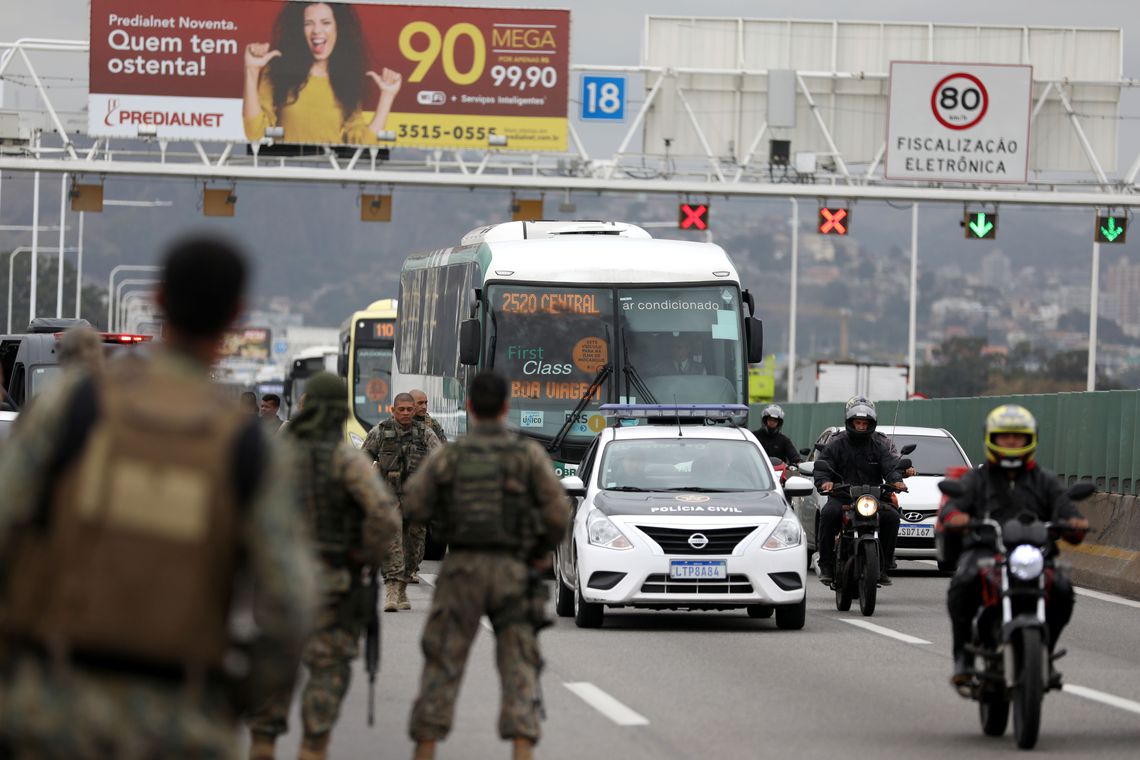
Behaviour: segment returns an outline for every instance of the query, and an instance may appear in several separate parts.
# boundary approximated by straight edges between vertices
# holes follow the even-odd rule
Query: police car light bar
[[[652,417],[679,418],[728,419],[748,414],[750,407],[740,404],[604,404],[599,407],[603,416],[621,418],[647,418]]]

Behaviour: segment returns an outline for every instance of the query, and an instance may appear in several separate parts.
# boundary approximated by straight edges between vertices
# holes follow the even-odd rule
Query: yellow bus
[[[390,412],[392,396],[392,362],[398,302],[394,299],[382,299],[374,302],[365,309],[352,314],[341,326],[339,343],[338,372],[347,381],[349,414],[345,427],[345,439],[358,448],[362,446],[368,431]]]

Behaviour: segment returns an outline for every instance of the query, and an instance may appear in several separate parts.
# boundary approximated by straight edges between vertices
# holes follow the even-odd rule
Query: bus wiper
[[[612,373],[612,367],[609,363],[600,367],[594,379],[579,400],[574,409],[567,417],[564,423],[557,433],[547,446],[547,451],[553,453],[559,450],[574,423],[578,419],[578,415],[583,411],[599,388]]]
[[[623,371],[626,377],[627,385],[627,398],[630,394],[628,393],[630,386],[648,403],[656,405],[657,401],[646,385],[638,372],[629,360],[629,352],[624,325],[621,329],[621,335],[623,351]]]

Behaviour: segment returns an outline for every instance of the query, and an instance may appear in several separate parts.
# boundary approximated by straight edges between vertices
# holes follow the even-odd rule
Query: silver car
[[[916,444],[914,451],[907,455],[917,473],[904,481],[910,491],[898,495],[901,517],[895,557],[910,559],[935,559],[934,523],[941,501],[937,485],[951,468],[968,468],[972,466],[963,449],[950,432],[940,428],[897,426],[879,426],[876,431],[890,438],[898,451],[909,444]],[[809,496],[793,499],[793,506],[805,531],[809,554],[817,551],[818,513],[826,498],[816,490]],[[801,466],[801,473],[809,477],[813,476],[814,463],[824,445],[836,434],[843,431],[843,427],[830,427],[823,431],[807,459]],[[939,563],[939,570],[952,573],[954,565]]]

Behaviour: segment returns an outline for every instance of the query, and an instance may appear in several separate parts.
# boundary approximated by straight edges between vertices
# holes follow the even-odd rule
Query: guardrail
[[[1023,405],[1036,416],[1039,426],[1038,462],[1070,482],[1090,478],[1101,491],[1119,494],[1140,494],[1140,391],[1128,390],[993,397],[876,402],[879,423],[945,428],[957,438],[973,462],[984,461],[983,425],[986,415],[999,404],[1012,403]],[[843,424],[844,403],[781,403],[786,413],[785,432],[799,448],[812,446],[825,427]],[[751,405],[749,427],[757,429],[763,404]]]

